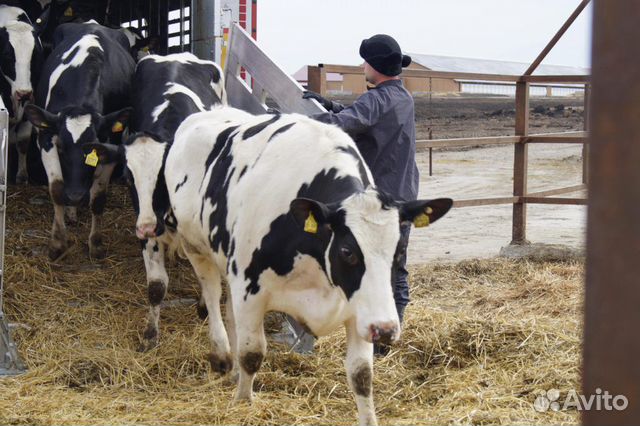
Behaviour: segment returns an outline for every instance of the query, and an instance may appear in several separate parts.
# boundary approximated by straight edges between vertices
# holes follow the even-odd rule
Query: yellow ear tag
[[[87,155],[85,159],[85,164],[88,165],[92,167],[97,167],[99,158],[95,149],[93,149],[92,152]]]
[[[430,222],[429,216],[425,213],[422,213],[416,217],[413,222],[416,228],[425,227],[429,226]]]
[[[314,234],[317,233],[318,225],[312,213],[310,212],[309,211],[309,215],[305,221],[304,227],[304,231],[310,233]]]
[[[112,128],[112,132],[115,133],[119,133],[123,131],[124,129],[123,123],[119,121],[117,121],[113,124]]]
[[[49,126],[46,122],[42,122],[41,124],[40,122],[40,127],[44,128],[48,128]]]
[[[71,6],[70,6],[65,10],[64,15],[65,17],[69,17],[73,16],[73,10]]]

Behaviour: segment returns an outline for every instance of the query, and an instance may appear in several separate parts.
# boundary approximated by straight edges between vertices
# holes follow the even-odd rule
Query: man
[[[411,94],[405,89],[399,76],[403,67],[407,67],[411,62],[411,57],[402,54],[400,46],[391,36],[379,34],[362,41],[359,52],[361,57],[365,60],[364,69],[366,80],[375,87],[362,95],[350,106],[346,107],[312,92],[305,92],[303,97],[316,99],[328,112],[314,115],[313,118],[322,122],[335,124],[352,136],[372,173],[377,187],[386,192],[395,199],[401,201],[417,200],[419,175],[415,159],[415,134],[414,103]],[[408,274],[406,267],[406,254],[404,254],[392,281],[396,306],[401,323],[405,308],[409,301]],[[408,243],[410,226],[402,226],[401,232],[404,242]]]

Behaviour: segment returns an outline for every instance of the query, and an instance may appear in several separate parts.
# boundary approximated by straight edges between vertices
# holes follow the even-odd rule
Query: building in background
[[[488,74],[513,75],[522,75],[528,67],[529,63],[489,60],[409,53],[412,58],[412,63],[407,69]],[[515,83],[443,78],[404,77],[403,81],[406,88],[414,94],[427,93],[468,93],[515,96]],[[328,93],[360,94],[367,90],[363,74],[345,74],[327,73],[327,83],[326,88]],[[584,89],[582,85],[560,84],[556,85],[531,85],[531,96],[568,96],[576,94],[582,94]],[[540,65],[534,75],[588,75],[591,71],[587,68],[550,65]],[[304,86],[308,83],[308,67],[305,66],[292,76]]]

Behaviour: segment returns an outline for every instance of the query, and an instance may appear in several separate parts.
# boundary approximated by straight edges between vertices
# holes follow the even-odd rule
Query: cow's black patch
[[[271,223],[270,230],[263,238],[259,248],[254,249],[251,262],[245,272],[245,277],[250,281],[246,288],[245,299],[250,294],[256,294],[260,289],[258,281],[262,272],[270,268],[281,277],[292,271],[296,257],[300,254],[313,256],[326,272],[325,258],[324,254],[329,244],[331,236],[331,231],[328,226],[319,227],[317,234],[309,234],[299,227],[291,215],[287,213],[279,216]],[[297,194],[297,198],[308,198],[331,205],[336,206],[347,197],[364,189],[361,181],[352,176],[338,176],[338,169],[333,168],[319,172],[309,184],[303,184]],[[350,284],[347,288],[353,288],[356,284]]]
[[[368,178],[366,167],[362,158],[358,152],[354,147],[350,146],[338,146],[337,150],[350,154],[356,161],[358,165],[360,177],[362,181],[365,188],[371,186],[371,183]]]
[[[249,352],[242,355],[240,360],[240,364],[247,374],[252,375],[256,373],[259,369],[262,363],[264,356],[261,352]]]
[[[76,46],[73,50],[69,52],[67,56],[62,60],[62,64],[68,65],[74,58],[78,52],[80,48],[79,46]]]
[[[93,214],[97,215],[101,215],[104,211],[106,203],[107,197],[106,193],[107,192],[103,191],[95,195],[94,199],[92,201],[91,206],[91,210]]]
[[[237,275],[238,270],[237,269],[237,265],[235,260],[234,259],[231,263],[231,269],[233,274],[236,275]]]
[[[274,137],[285,132],[291,128],[295,123],[295,122],[286,125],[278,129],[269,137],[268,142],[271,142]]]
[[[174,192],[177,192],[187,181],[189,176],[185,175],[183,180],[181,181],[183,182],[178,183],[175,188]]]
[[[163,281],[155,280],[148,283],[148,295],[149,301],[152,306],[156,306],[160,304],[163,300],[166,292],[166,285]]]
[[[242,139],[245,140],[251,138],[259,133],[271,124],[275,123],[280,117],[279,115],[274,115],[273,117],[266,121],[258,124],[247,129],[243,134]]]
[[[152,248],[153,252],[156,252],[156,254],[159,250],[159,246],[157,242],[155,242],[153,247]]]
[[[238,180],[242,178],[248,169],[248,166],[245,165],[241,171],[239,175]]]
[[[353,387],[353,391],[360,396],[366,397],[370,396],[372,387],[372,371],[370,365],[363,364],[355,369],[355,370],[351,377],[351,382]]]
[[[205,163],[205,169],[212,168],[202,204],[200,214],[201,222],[204,222],[203,211],[205,203],[208,200],[216,206],[215,211],[210,215],[208,224],[210,231],[217,227],[217,232],[210,236],[210,245],[214,252],[223,251],[221,252],[228,253],[230,235],[226,227],[227,207],[227,196],[230,179],[236,169],[230,169],[233,161],[231,150],[237,126],[225,129],[217,138],[216,142],[212,151],[209,155]]]
[[[347,298],[350,299],[354,292],[358,290],[366,269],[364,256],[359,245],[348,226],[345,225],[345,211],[341,210],[333,215],[331,223],[334,231],[334,235],[329,252],[329,257],[331,264],[331,274],[332,282],[342,288]]]

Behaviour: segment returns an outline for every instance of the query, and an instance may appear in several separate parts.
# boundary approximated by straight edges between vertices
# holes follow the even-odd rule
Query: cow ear
[[[108,114],[102,117],[100,131],[102,132],[121,133],[127,125],[132,113],[133,109],[134,108],[128,107],[118,111]]]
[[[58,115],[49,112],[33,104],[27,104],[24,109],[24,113],[28,120],[36,127],[41,130],[50,132],[55,133],[57,132],[57,125]]]
[[[454,200],[447,198],[439,198],[441,199],[429,200],[419,200],[402,203],[399,208],[400,220],[401,224],[412,224],[416,227],[425,227],[434,222],[446,214],[452,206]]]
[[[92,155],[97,155],[98,160],[98,164],[106,164],[123,162],[125,158],[124,147],[121,145],[115,145],[97,142],[99,143],[90,143],[82,145],[82,150],[85,156]],[[93,154],[94,150],[96,154]]]
[[[313,234],[317,233],[320,226],[328,224],[330,215],[330,211],[326,204],[313,200],[304,198],[295,198],[290,204],[290,212],[297,226],[301,228],[306,232]]]

